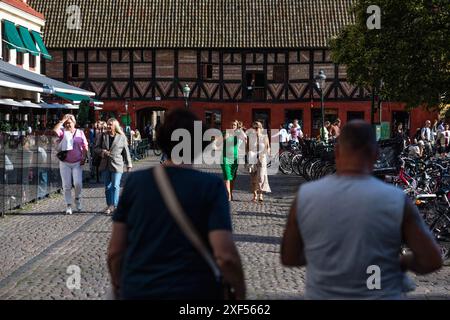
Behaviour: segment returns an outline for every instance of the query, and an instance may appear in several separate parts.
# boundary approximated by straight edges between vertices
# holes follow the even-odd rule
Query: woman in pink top
[[[66,205],[66,214],[72,214],[72,196],[71,192],[72,188],[72,178],[75,191],[75,203],[78,211],[82,210],[81,202],[82,180],[82,167],[85,163],[88,147],[88,143],[83,131],[75,128],[76,122],[75,117],[70,114],[66,114],[60,122],[54,127],[54,132],[59,136],[60,150],[63,151],[67,151],[67,155],[64,161],[60,161],[60,172]]]

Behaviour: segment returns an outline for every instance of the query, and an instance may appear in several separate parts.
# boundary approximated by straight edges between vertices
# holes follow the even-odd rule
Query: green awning
[[[40,34],[38,32],[34,31],[32,31],[33,38],[34,38],[39,48],[41,53],[45,59],[51,60],[52,58],[50,54],[49,54],[45,45]]]
[[[28,29],[22,26],[19,26],[19,32],[25,46],[32,55],[37,56],[39,55],[39,52],[34,41],[33,41],[30,33]]]
[[[16,27],[14,23],[10,21],[6,20],[4,20],[4,34],[7,46],[10,49],[16,49],[18,53],[19,52],[26,53],[27,51],[26,47],[25,46],[20,37]]]
[[[76,103],[80,103],[82,101],[90,101],[90,97],[88,96],[80,95],[76,94],[72,94],[57,92],[55,92],[55,95],[66,100]]]
[[[55,92],[55,95],[59,97],[77,104],[80,103],[82,102],[80,101],[86,101],[96,103],[100,103],[100,101],[89,97],[89,96],[80,95],[76,94],[72,94],[57,92]]]

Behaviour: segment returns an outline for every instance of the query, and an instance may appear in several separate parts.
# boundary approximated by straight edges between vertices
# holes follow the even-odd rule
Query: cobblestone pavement
[[[62,213],[64,206],[62,196],[56,195],[26,207],[11,214],[0,220],[0,299],[103,299],[108,289],[108,276],[106,264],[106,250],[110,235],[111,225],[110,218],[97,213],[105,207],[102,185],[98,184],[88,184],[84,191],[84,211],[68,217]],[[273,194],[267,196],[264,203],[255,204],[250,202],[251,196],[248,191],[250,178],[246,175],[240,175],[236,184],[235,199],[232,203],[233,222],[236,242],[243,261],[250,299],[301,299],[304,288],[305,273],[303,268],[288,268],[282,267],[279,260],[281,235],[285,225],[287,213],[295,191],[302,181],[299,177],[278,175],[270,177]],[[440,271],[432,275],[421,277],[412,276],[419,288],[409,297],[415,299],[450,299],[450,267],[445,267]],[[66,285],[68,277],[67,268],[72,265],[81,267],[81,288],[69,290]],[[137,163],[135,170],[158,163],[154,157]],[[202,168],[202,170],[219,173],[219,168]]]

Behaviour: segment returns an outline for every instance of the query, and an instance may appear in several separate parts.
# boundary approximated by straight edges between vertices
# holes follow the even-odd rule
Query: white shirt
[[[450,130],[446,130],[439,133],[439,141],[441,146],[448,146],[450,141]]]
[[[323,127],[321,131],[320,130],[320,134],[322,134],[322,130],[323,130],[324,141],[327,142],[328,142],[329,136],[329,132],[327,128],[325,127]]]
[[[272,138],[279,136],[279,142],[282,143],[288,142],[290,138],[290,136],[287,131],[287,130],[283,128],[281,129],[280,129],[278,133],[272,136]]]
[[[62,140],[60,144],[61,148],[61,151],[66,151],[73,150],[73,141],[74,133],[71,132],[67,130],[64,130],[64,135]]]
[[[421,135],[422,139],[426,140],[427,141],[431,141],[431,129],[427,127],[423,127],[421,131]]]

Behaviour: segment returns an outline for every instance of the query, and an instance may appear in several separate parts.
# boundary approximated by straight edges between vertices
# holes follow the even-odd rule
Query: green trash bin
[[[382,122],[381,125],[381,140],[391,139],[391,129],[390,122]]]
[[[121,117],[121,121],[124,126],[130,126],[131,124],[131,119],[130,115],[122,115]]]

